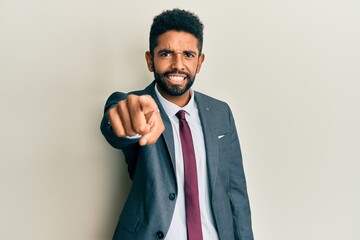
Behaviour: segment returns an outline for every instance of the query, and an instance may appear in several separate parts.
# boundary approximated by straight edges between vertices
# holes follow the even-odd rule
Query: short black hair
[[[173,30],[178,31],[183,31],[191,34],[197,38],[198,42],[199,56],[202,50],[203,40],[203,31],[204,27],[198,16],[193,13],[188,11],[175,8],[176,9],[163,11],[162,13],[154,17],[150,32],[149,43],[150,52],[153,56],[153,52],[157,44],[158,37],[165,32]]]

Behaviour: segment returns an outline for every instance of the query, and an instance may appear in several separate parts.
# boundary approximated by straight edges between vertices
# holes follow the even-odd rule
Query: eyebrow
[[[163,53],[170,53],[174,52],[168,49],[162,49],[158,51],[158,54]]]

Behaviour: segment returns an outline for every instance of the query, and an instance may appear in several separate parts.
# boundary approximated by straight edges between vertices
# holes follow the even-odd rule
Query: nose
[[[172,61],[172,68],[177,70],[179,71],[183,71],[185,69],[183,61],[182,56],[181,54],[174,54]]]

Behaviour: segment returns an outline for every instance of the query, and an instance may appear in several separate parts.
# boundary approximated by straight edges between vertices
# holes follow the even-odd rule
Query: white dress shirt
[[[208,170],[206,160],[206,155],[204,139],[202,127],[198,111],[197,105],[195,101],[193,92],[191,89],[191,98],[189,102],[185,107],[181,108],[175,104],[165,99],[159,92],[156,84],[155,91],[160,102],[168,116],[171,122],[174,138],[176,173],[178,192],[174,213],[170,227],[165,239],[168,240],[187,240],[186,221],[185,205],[184,186],[184,171],[182,150],[179,132],[179,121],[175,114],[180,110],[185,110],[186,114],[186,119],[190,128],[194,146],[196,160],[199,194],[199,199],[201,219],[202,231],[204,240],[218,240],[218,235],[216,230],[209,197]]]

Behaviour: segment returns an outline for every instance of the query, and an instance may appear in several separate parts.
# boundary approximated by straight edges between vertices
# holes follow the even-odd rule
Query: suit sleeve
[[[231,129],[231,152],[230,181],[230,188],[229,193],[232,211],[234,228],[234,234],[236,240],[253,240],[253,236],[251,218],[250,206],[248,196],[245,176],[243,166],[241,150],[236,128],[232,114],[229,108],[230,127]]]

